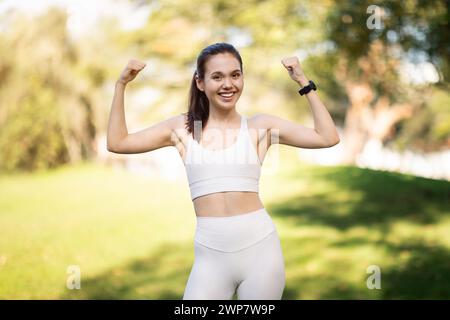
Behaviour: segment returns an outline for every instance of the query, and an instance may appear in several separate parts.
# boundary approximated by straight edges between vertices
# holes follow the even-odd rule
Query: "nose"
[[[233,85],[231,85],[231,80],[228,78],[226,76],[224,82],[223,87],[225,88],[229,88]]]

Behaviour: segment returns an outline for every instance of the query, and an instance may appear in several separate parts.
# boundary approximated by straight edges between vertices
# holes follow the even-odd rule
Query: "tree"
[[[98,102],[99,89],[106,79],[106,65],[102,63],[94,63],[88,60],[81,49],[70,39],[66,29],[67,12],[52,8],[39,17],[31,18],[19,12],[10,15],[10,22],[0,37],[0,125],[1,129],[0,138],[0,170],[34,170],[54,167],[69,162],[73,163],[82,159],[88,159],[94,156],[96,147],[95,141],[98,125],[95,106]]]
[[[336,75],[348,96],[350,104],[346,114],[345,129],[345,163],[353,163],[357,155],[362,149],[367,140],[372,139],[386,141],[392,137],[400,122],[422,112],[427,106],[426,95],[431,89],[429,85],[412,86],[403,82],[400,77],[400,62],[410,59],[414,62],[430,61],[441,74],[438,85],[447,87],[449,79],[449,60],[450,54],[448,25],[449,9],[449,2],[436,0],[432,1],[413,0],[409,1],[384,1],[377,6],[371,7],[375,11],[370,11],[371,3],[367,1],[356,1],[338,2],[330,12],[327,20],[328,32],[328,39],[335,44],[335,53],[339,60]],[[368,8],[374,19],[380,19],[380,28],[369,29]],[[435,143],[448,143],[441,135]],[[422,61],[414,61],[421,57]]]

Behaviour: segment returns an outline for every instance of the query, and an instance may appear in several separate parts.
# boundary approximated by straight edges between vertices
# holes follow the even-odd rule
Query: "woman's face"
[[[233,108],[241,95],[244,86],[243,79],[243,75],[240,69],[239,61],[231,53],[222,53],[213,56],[206,62],[204,80],[196,79],[197,87],[204,92],[209,100],[210,106],[225,109]],[[226,97],[230,95],[225,93],[232,93],[231,97]]]

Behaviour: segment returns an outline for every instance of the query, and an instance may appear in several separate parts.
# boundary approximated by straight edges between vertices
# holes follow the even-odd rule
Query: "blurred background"
[[[0,299],[181,299],[194,257],[193,242],[195,217],[183,164],[175,147],[167,147],[143,154],[121,155],[106,151],[106,133],[115,82],[131,57],[148,65],[127,88],[124,98],[128,132],[135,132],[187,110],[188,92],[198,53],[207,45],[217,42],[230,42],[240,51],[243,61],[245,88],[236,107],[241,114],[269,113],[313,128],[314,124],[307,100],[297,94],[298,86],[290,78],[279,60],[296,55],[309,79],[316,81],[319,95],[334,119],[342,142],[327,149],[301,149],[277,144],[270,149],[263,167],[260,196],[279,229],[286,265],[286,288],[282,299],[411,299],[450,298],[450,80],[449,1],[440,0],[381,1],[374,5],[369,1],[227,0],[91,1],[0,1]],[[74,277],[82,282],[79,289],[72,287]]]

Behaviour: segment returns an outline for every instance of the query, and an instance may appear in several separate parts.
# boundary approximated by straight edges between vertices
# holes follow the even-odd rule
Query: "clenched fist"
[[[146,64],[137,60],[131,59],[128,63],[124,70],[122,72],[120,76],[118,81],[124,84],[126,84],[134,79],[137,75],[146,65]]]
[[[282,59],[281,62],[288,71],[289,72],[289,76],[295,81],[303,86],[308,84],[308,80],[304,74],[299,62],[298,58],[294,56],[295,57],[290,57]]]

